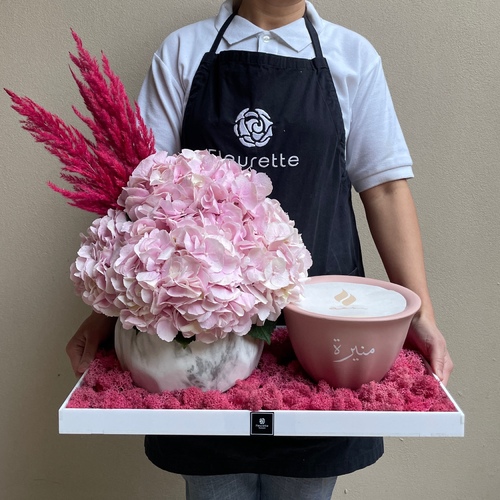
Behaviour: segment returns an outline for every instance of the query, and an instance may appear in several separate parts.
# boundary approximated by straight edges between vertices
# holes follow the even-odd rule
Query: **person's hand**
[[[84,321],[70,340],[66,347],[66,352],[69,358],[74,372],[76,376],[81,376],[89,366],[95,355],[101,343],[108,339],[112,334],[116,322],[116,318],[111,318],[93,311]]]
[[[418,350],[430,364],[432,370],[445,385],[448,381],[450,375],[453,369],[453,363],[448,351],[445,339],[436,324],[433,318],[429,318],[424,315],[416,315],[413,320],[408,333],[405,346],[411,348]]]

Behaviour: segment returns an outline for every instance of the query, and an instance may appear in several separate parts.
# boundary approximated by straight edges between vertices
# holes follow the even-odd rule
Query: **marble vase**
[[[234,386],[237,380],[247,378],[257,366],[263,350],[263,342],[247,335],[241,337],[233,334],[210,344],[194,341],[184,347],[176,341],[168,342],[161,340],[158,336],[132,330],[125,330],[118,320],[115,329],[115,349],[122,369],[130,371],[133,380],[136,385],[154,393],[184,389],[190,387],[197,387],[204,391],[215,390],[223,392]]]

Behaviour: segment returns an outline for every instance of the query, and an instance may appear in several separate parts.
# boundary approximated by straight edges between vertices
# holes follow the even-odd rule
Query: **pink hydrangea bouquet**
[[[31,100],[6,89],[13,102],[13,109],[24,116],[23,127],[64,165],[60,176],[73,186],[73,191],[49,183],[50,187],[67,198],[72,205],[99,215],[82,239],[77,259],[71,267],[71,278],[84,301],[100,313],[119,318],[124,327],[156,335],[167,342],[176,339],[183,343],[196,339],[209,344],[232,333],[241,336],[247,334],[268,340],[274,327],[273,323],[287,304],[299,298],[312,259],[295,227],[277,201],[268,198],[272,190],[271,180],[265,174],[243,169],[233,161],[214,156],[204,151],[186,151],[170,157],[167,152],[155,152],[153,134],[145,125],[137,105],[133,109],[120,78],[111,70],[107,57],[102,55],[102,68],[84,47],[79,37],[72,32],[79,54],[69,56],[81,74],[81,80],[72,73],[91,118],[72,108],[76,114],[90,130],[93,140]]]
[[[170,156],[165,152],[158,152],[143,160],[131,175],[118,200],[121,209],[110,209],[107,215],[96,220],[83,238],[76,262],[71,267],[71,277],[84,301],[97,311],[110,316],[118,316],[124,328],[155,334],[167,342],[180,337],[211,343],[232,333],[240,336],[249,333],[259,336],[270,335],[272,329],[263,330],[256,327],[275,321],[288,303],[299,299],[303,282],[312,263],[310,255],[293,223],[276,200],[269,198],[273,186],[267,174],[242,169],[235,161],[215,156],[205,151],[183,150],[181,154]]]

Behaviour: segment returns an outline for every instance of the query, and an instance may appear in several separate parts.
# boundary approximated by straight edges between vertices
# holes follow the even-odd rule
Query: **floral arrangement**
[[[167,341],[176,339],[184,343],[196,339],[209,343],[233,333],[239,335],[250,334],[268,340],[282,308],[298,298],[312,260],[295,227],[277,201],[268,198],[272,190],[271,180],[264,174],[242,169],[236,162],[203,152],[186,151],[170,157],[166,152],[155,152],[153,134],[144,124],[137,106],[133,107],[118,76],[111,70],[107,58],[102,54],[102,71],[97,60],[91,57],[76,34],[72,32],[78,51],[78,56],[69,55],[82,75],[81,80],[72,73],[91,118],[72,108],[76,114],[90,130],[93,140],[31,100],[6,89],[13,102],[13,109],[25,117],[22,126],[63,163],[61,178],[73,185],[73,192],[48,182],[49,186],[70,200],[70,204],[99,215],[83,237],[76,261],[71,267],[71,278],[83,300],[97,311],[109,316],[118,316],[124,327],[154,334]]]
[[[71,267],[71,276],[84,301],[98,311],[109,316],[119,316],[124,328],[155,334],[167,341],[182,337],[210,343],[229,334],[244,335],[250,332],[254,325],[261,326],[267,321],[274,322],[288,303],[299,299],[303,282],[312,263],[311,258],[297,230],[277,201],[268,197],[273,187],[267,174],[243,169],[233,161],[215,156],[205,151],[184,150],[182,154],[170,156],[163,151],[144,159],[134,171],[118,200],[121,210],[111,208],[106,216],[95,220],[82,240],[77,260]],[[252,335],[268,337],[274,326],[267,329],[252,331]]]
[[[205,392],[196,387],[158,393],[151,393],[134,385],[129,372],[123,372],[113,351],[100,351],[88,371],[80,386],[73,393],[66,408],[90,408],[155,409],[217,409],[257,411],[262,410],[358,411],[381,411],[452,412],[457,410],[434,376],[428,373],[421,356],[412,350],[402,350],[391,369],[382,381],[365,384],[357,390],[342,388],[334,389],[324,381],[314,382],[301,367],[295,356],[285,328],[278,328],[274,331],[271,345],[266,345],[258,366],[249,378],[237,382],[235,386],[223,393],[213,390]]]

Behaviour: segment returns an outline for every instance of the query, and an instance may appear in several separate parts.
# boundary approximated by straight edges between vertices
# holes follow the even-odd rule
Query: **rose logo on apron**
[[[273,123],[268,113],[261,109],[250,110],[249,108],[245,108],[238,114],[234,127],[234,132],[244,146],[251,147],[263,147],[268,143],[272,136],[272,127]]]

